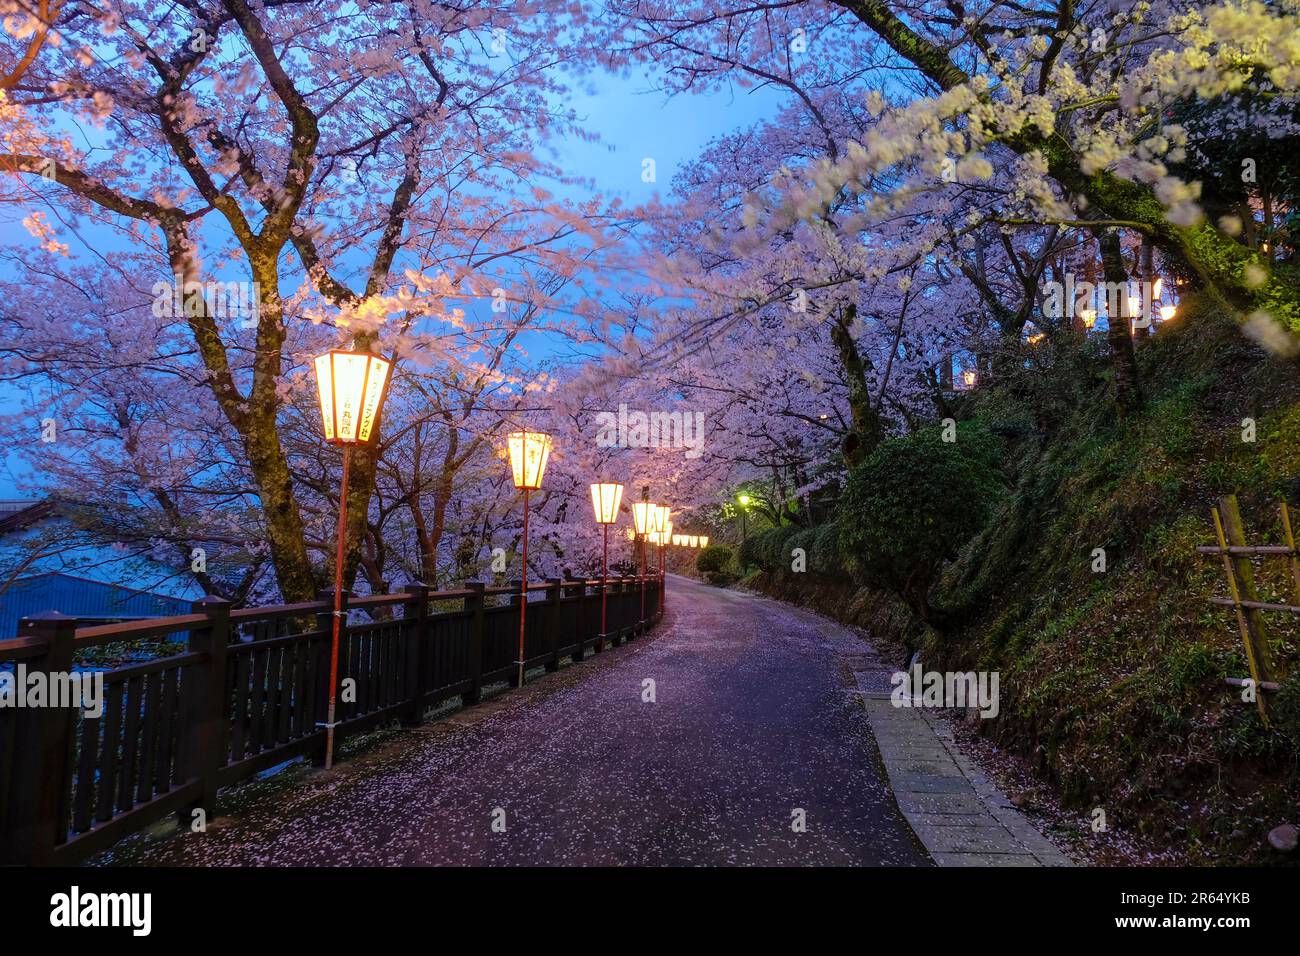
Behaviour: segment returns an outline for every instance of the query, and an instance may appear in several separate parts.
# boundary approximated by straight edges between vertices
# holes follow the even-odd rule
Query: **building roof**
[[[0,499],[0,534],[27,527],[32,523],[57,512],[58,502],[53,496],[42,499]]]

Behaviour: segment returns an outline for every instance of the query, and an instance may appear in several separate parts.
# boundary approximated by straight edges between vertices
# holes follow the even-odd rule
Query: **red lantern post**
[[[339,644],[342,612],[341,599],[346,540],[347,494],[353,445],[366,444],[377,431],[375,427],[386,392],[392,363],[368,353],[333,350],[314,359],[325,442],[343,445],[343,454],[339,512],[337,522],[333,612],[326,733],[325,768],[332,768],[335,735]]]
[[[507,435],[507,447],[514,487],[523,491],[523,525],[518,667],[518,686],[522,687],[524,683],[525,659],[525,637],[527,594],[527,554],[529,511],[529,491],[539,489],[553,443],[550,435],[539,432],[520,431]]]

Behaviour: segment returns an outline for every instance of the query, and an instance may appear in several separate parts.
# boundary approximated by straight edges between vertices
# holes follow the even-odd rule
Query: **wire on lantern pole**
[[[325,442],[343,446],[339,512],[337,521],[333,611],[326,723],[325,769],[332,768],[335,740],[340,632],[342,625],[342,591],[346,544],[347,495],[353,446],[367,443],[376,432],[377,421],[386,393],[392,363],[369,353],[332,350],[314,360]]]
[[[529,491],[539,489],[553,443],[550,435],[540,432],[519,431],[507,435],[507,450],[515,489],[523,490],[523,535],[521,553],[522,562],[519,621],[518,666],[517,678],[519,687],[524,686],[527,591],[527,552],[529,521]]]

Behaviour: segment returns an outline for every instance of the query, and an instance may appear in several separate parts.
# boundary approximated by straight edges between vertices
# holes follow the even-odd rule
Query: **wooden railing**
[[[184,827],[215,817],[217,790],[293,758],[323,756],[333,594],[324,591],[314,603],[232,610],[229,603],[212,597],[196,602],[189,615],[79,628],[75,619],[51,611],[23,621],[17,638],[0,642],[0,669],[64,676],[75,669],[74,651],[99,645],[170,637],[185,644],[185,652],[104,670],[104,710],[96,719],[73,707],[0,707],[0,864],[74,863],[173,812]],[[426,711],[454,698],[473,705],[485,686],[504,681],[517,686],[520,587],[489,587],[472,582],[457,590],[437,592],[412,584],[399,593],[343,601],[350,621],[340,637],[338,738],[355,735],[389,722],[420,723]],[[607,634],[601,634],[601,582],[552,580],[530,585],[524,651],[527,666],[556,670],[565,656],[580,662],[587,653],[633,638],[658,621],[660,578],[610,578],[607,599]]]

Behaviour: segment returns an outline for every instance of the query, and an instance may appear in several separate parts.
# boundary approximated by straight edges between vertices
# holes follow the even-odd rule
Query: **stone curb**
[[[854,671],[854,676],[892,789],[901,812],[935,862],[941,866],[1074,866],[1073,860],[1049,841],[957,747],[949,726],[924,708],[897,708],[890,702],[889,671]]]

